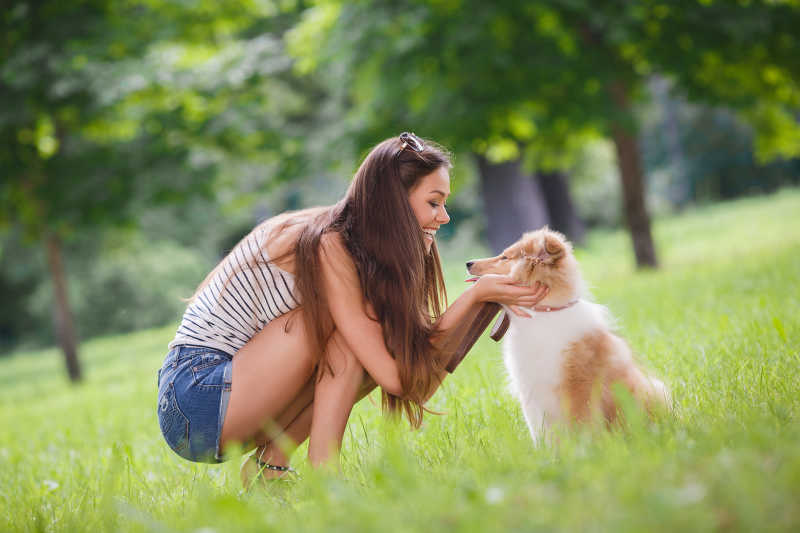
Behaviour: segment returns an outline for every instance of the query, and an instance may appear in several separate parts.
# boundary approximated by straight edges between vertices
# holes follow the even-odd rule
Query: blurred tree
[[[350,87],[355,117],[353,129],[372,139],[394,132],[401,125],[419,130],[457,149],[478,153],[489,217],[519,219],[529,228],[549,219],[541,179],[522,185],[521,166],[533,163],[540,169],[564,168],[577,144],[588,135],[608,134],[615,140],[625,194],[625,208],[639,265],[655,266],[656,260],[644,201],[643,180],[631,105],[636,96],[641,75],[593,25],[598,19],[593,5],[570,2],[571,12],[558,2],[521,3],[509,1],[399,2],[374,1],[357,3],[321,2],[306,13],[305,20],[295,32],[292,49],[301,59],[300,67],[327,70],[333,83]],[[550,174],[548,191],[553,198],[566,191],[558,174]],[[501,245],[519,236],[502,232]],[[567,208],[572,202],[556,201],[552,203]],[[492,203],[495,196],[503,203]]]
[[[65,355],[71,380],[81,379],[73,322],[67,297],[63,242],[74,235],[135,222],[134,206],[144,203],[175,203],[230,187],[232,173],[247,174],[238,182],[255,191],[273,176],[297,174],[297,137],[282,129],[285,117],[304,109],[280,41],[269,32],[291,25],[274,5],[253,1],[192,6],[164,1],[119,2],[96,0],[70,2],[17,0],[0,11],[0,153],[0,223],[21,226],[29,239],[45,246],[54,290],[54,309],[59,341]]]
[[[691,101],[735,109],[754,128],[756,154],[761,162],[782,158],[800,157],[800,41],[797,30],[800,25],[800,3],[796,0],[751,0],[735,2],[713,2],[709,0],[681,0],[667,3],[651,2],[638,10],[639,19],[637,45],[630,53],[649,70],[655,68],[675,80],[674,88]]]
[[[0,159],[5,174],[0,185],[1,221],[20,223],[29,238],[44,244],[53,285],[55,303],[53,307],[58,337],[65,356],[70,380],[81,379],[73,322],[68,301],[62,253],[62,238],[80,228],[117,219],[135,181],[126,157],[107,144],[80,131],[102,119],[103,106],[93,105],[92,82],[88,75],[90,57],[97,63],[124,52],[129,44],[123,35],[117,47],[96,35],[100,26],[114,15],[110,2],[86,2],[79,7],[58,2],[19,2],[13,2],[2,11],[1,49],[2,81],[0,85]]]
[[[487,236],[490,246],[494,253],[498,253],[521,236],[523,232],[538,228],[550,222],[548,207],[539,183],[524,172],[520,158],[507,161],[494,162],[481,154],[476,154],[477,164],[481,180],[481,191],[487,223]]]
[[[0,352],[13,346],[20,336],[32,332],[37,326],[34,316],[26,306],[21,304],[34,289],[41,275],[40,268],[36,268],[37,262],[30,257],[33,251],[30,247],[23,247],[18,245],[19,237],[18,232],[8,232],[0,237],[0,294],[3,300],[3,305],[0,309]]]
[[[651,185],[668,197],[673,205],[681,206],[689,202],[710,202],[755,193],[769,193],[785,185],[800,183],[800,158],[792,160],[777,159],[767,162],[759,161],[754,152],[754,128],[727,108],[714,108],[669,98],[666,105],[654,109],[644,120],[642,140],[645,147],[644,160],[656,179]]]
[[[800,149],[797,81],[800,77],[795,29],[800,25],[797,0],[729,2],[683,0],[679,2],[558,0],[536,2],[451,0],[433,2],[376,0],[367,2],[320,1],[308,11],[294,35],[293,49],[301,59],[301,68],[327,70],[333,84],[348,87],[356,118],[353,129],[373,140],[406,124],[461,150],[473,150],[484,158],[478,162],[484,176],[498,174],[483,188],[492,203],[489,187],[500,185],[497,196],[506,199],[503,216],[529,218],[513,211],[516,202],[542,211],[541,185],[523,187],[514,176],[519,161],[532,161],[543,168],[564,168],[572,147],[593,133],[613,139],[622,186],[624,210],[638,266],[657,266],[644,191],[644,176],[635,108],[646,96],[645,83],[655,71],[673,76],[692,98],[741,107],[757,129],[758,154],[796,155]]]

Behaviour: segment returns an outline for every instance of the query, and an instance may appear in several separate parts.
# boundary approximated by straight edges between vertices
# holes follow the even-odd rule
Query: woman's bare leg
[[[301,390],[295,398],[291,400],[290,404],[275,418],[274,422],[266,423],[264,429],[258,431],[253,437],[252,441],[245,443],[243,447],[246,450],[255,446],[261,450],[270,443],[286,432],[295,419],[313,403],[314,391],[316,376],[312,376],[303,386]],[[306,434],[300,442],[301,443],[307,436]]]
[[[253,454],[263,462],[279,466],[289,466],[289,457],[298,446],[307,439],[311,428],[312,406],[309,404],[295,419],[291,421],[283,432],[271,440],[259,446]],[[263,481],[283,476],[285,472],[266,469],[262,469],[253,461],[249,457],[241,467],[241,477],[244,488],[249,488],[257,476]]]
[[[263,432],[257,441],[258,447],[254,453],[261,461],[278,466],[289,466],[289,457],[299,445],[307,439],[310,433],[314,409],[313,404],[308,403],[294,419],[287,423],[281,417],[289,417],[293,411],[293,406],[288,407],[276,423],[285,426],[285,430],[279,434],[274,434],[270,440]],[[283,476],[285,472],[259,468],[254,461],[248,460],[242,465],[241,474],[243,486],[248,489],[254,482],[257,477],[263,481]],[[363,373],[364,377],[356,394],[355,404],[376,388],[376,384],[368,374]],[[293,403],[298,406],[307,395],[308,385]],[[313,396],[314,388],[312,382],[310,389]],[[341,443],[341,434],[338,441]]]
[[[293,419],[285,425],[286,430],[270,439],[264,433],[263,440],[257,440],[258,448],[255,452],[262,461],[275,465],[288,466],[289,457],[295,449],[309,437],[311,426],[313,410],[313,403],[308,403],[302,411]],[[365,374],[357,393],[355,403],[367,396],[370,392],[376,388],[376,384],[369,375]]]
[[[333,376],[328,372],[318,378],[314,375],[315,363],[309,338],[312,333],[304,323],[302,314],[296,311],[272,321],[237,353],[233,360],[232,389],[220,440],[222,449],[233,442],[259,446],[258,452],[265,461],[283,465],[288,461],[281,446],[295,447],[312,435],[309,456],[314,466],[326,461],[331,451],[339,448],[352,405],[376,386],[367,375],[340,335],[334,332],[326,349],[326,357],[335,371]],[[317,408],[310,405],[316,399]]]
[[[326,359],[330,366],[330,370],[320,364],[313,402],[308,455],[312,465],[316,467],[329,462],[338,462],[338,454],[349,415],[365,380],[366,373],[340,334],[334,332],[326,348]]]
[[[310,337],[313,333],[305,326],[302,313],[294,311],[272,321],[249,341],[233,358],[232,379],[232,389],[220,439],[222,450],[231,442],[249,443],[261,433],[279,430],[275,421],[292,405],[298,414],[304,407],[302,399],[297,398],[302,394],[309,395],[308,383],[312,380],[315,366]]]

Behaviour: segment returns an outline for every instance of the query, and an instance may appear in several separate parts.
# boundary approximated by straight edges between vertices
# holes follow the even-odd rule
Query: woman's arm
[[[497,275],[485,275],[474,285],[462,293],[448,308],[442,315],[435,325],[436,331],[432,340],[435,345],[441,349],[442,364],[446,367],[453,355],[453,350],[462,342],[461,338],[469,333],[469,327],[477,317],[484,303],[493,302],[507,305],[514,313],[523,316],[530,316],[518,310],[516,306],[532,307],[547,295],[549,288],[538,284],[533,287],[518,286],[510,277]],[[440,385],[448,372],[441,371],[437,381]],[[425,399],[430,398],[436,389],[433,389]]]
[[[338,232],[323,235],[320,250],[323,284],[331,315],[336,328],[367,373],[388,393],[397,396],[403,396],[403,391],[396,362],[386,347],[381,324],[367,315],[367,310],[355,265]]]
[[[403,391],[396,362],[386,347],[381,324],[367,315],[367,307],[354,263],[339,234],[334,232],[322,236],[320,255],[324,288],[333,322],[348,346],[369,375],[388,393],[397,396],[403,396]],[[533,306],[547,294],[544,287],[533,288],[517,286],[509,276],[485,275],[451,304],[436,323],[436,331],[433,343],[440,346],[451,335],[458,330],[457,326],[474,316],[480,304],[491,301],[511,306]],[[450,361],[442,361],[443,368]],[[444,378],[444,374],[439,376],[439,382]]]

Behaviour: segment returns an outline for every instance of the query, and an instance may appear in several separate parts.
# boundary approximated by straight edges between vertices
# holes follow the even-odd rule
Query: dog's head
[[[499,255],[494,257],[469,261],[466,266],[469,273],[478,276],[489,274],[511,275],[518,283],[531,286],[537,281],[549,287],[551,295],[562,294],[570,299],[581,296],[584,290],[577,262],[574,257],[571,245],[561,233],[551,230],[546,226],[538,230],[524,234],[521,239],[508,247]]]

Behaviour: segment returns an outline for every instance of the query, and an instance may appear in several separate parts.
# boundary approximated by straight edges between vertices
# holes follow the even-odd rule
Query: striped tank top
[[[298,296],[294,288],[294,278],[292,274],[269,263],[266,252],[262,250],[268,229],[258,228],[242,239],[226,257],[210,281],[187,307],[175,337],[169,345],[169,349],[184,344],[215,348],[232,356],[271,321],[299,306]],[[247,267],[248,263],[252,264],[258,260],[255,268]]]

